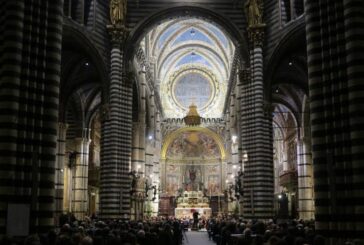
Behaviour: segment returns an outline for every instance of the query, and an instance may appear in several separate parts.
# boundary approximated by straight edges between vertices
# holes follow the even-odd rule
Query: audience
[[[178,220],[174,218],[155,217],[147,219],[143,221],[129,221],[115,220],[103,221],[95,219],[87,219],[83,222],[79,222],[70,215],[70,218],[62,217],[60,222],[62,225],[58,229],[50,231],[46,234],[34,234],[22,240],[15,240],[7,236],[0,236],[0,245],[100,245],[173,245],[190,244],[186,237],[185,232],[188,228],[188,222],[185,220]],[[200,227],[208,231],[206,239],[212,240],[218,245],[325,245],[325,238],[316,234],[313,221],[292,220],[288,222],[275,222],[272,220],[268,222],[264,222],[253,220],[248,221],[240,219],[236,219],[225,217],[219,217],[201,221]],[[356,241],[345,244],[361,244]]]

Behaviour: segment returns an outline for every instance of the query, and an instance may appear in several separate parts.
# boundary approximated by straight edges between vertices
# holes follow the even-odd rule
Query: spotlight
[[[294,64],[291,62],[289,62],[288,65],[291,66]]]
[[[87,62],[86,61],[85,66],[89,66],[89,63]]]

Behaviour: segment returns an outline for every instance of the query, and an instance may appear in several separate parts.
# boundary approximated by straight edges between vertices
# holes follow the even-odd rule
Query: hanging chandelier
[[[191,126],[196,126],[201,124],[201,118],[197,111],[197,106],[192,103],[189,107],[189,110],[186,116],[183,118],[186,125]]]

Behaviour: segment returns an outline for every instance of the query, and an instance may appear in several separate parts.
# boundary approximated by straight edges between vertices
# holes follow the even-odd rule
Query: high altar
[[[177,208],[175,208],[175,217],[178,218],[188,218],[192,219],[193,217],[193,213],[197,211],[199,213],[199,217],[203,218],[209,218],[211,215],[211,209],[209,206],[209,200],[208,198],[204,196],[202,191],[184,191],[181,196],[177,198]]]

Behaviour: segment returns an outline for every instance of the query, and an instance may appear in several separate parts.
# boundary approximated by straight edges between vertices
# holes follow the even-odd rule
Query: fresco
[[[174,159],[191,158],[212,159],[216,159],[220,158],[220,151],[218,146],[213,138],[201,132],[193,131],[187,131],[179,135],[170,145],[167,151],[167,158]]]
[[[211,195],[215,195],[219,194],[220,190],[219,177],[219,175],[209,175],[207,179],[207,194],[211,196]]]
[[[177,192],[180,187],[180,174],[181,176],[180,166],[170,165],[168,165],[166,171],[167,169],[166,182],[166,192],[170,195],[176,195]]]

